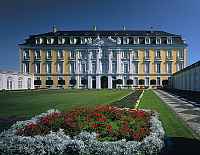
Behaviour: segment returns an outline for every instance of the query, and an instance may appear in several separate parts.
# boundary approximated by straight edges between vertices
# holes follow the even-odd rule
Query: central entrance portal
[[[101,79],[101,88],[103,89],[108,88],[108,77],[106,76],[102,76]]]

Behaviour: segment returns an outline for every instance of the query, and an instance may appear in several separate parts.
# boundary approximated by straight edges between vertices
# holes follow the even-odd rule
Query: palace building
[[[54,27],[52,32],[29,36],[24,43],[19,44],[20,52],[20,71],[23,73],[30,73],[34,74],[35,79],[34,83],[35,87],[44,88],[66,88],[70,87],[81,88],[93,88],[98,89],[105,88],[112,89],[119,86],[123,88],[130,87],[136,87],[140,86],[149,87],[159,87],[166,83],[169,77],[174,73],[182,69],[188,65],[188,52],[187,45],[180,35],[170,33],[162,31],[135,31],[131,30],[107,31],[106,30],[100,31],[95,29],[88,31],[59,31]]]

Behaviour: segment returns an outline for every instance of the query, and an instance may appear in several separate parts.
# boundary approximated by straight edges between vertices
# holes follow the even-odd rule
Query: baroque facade
[[[58,31],[54,28],[52,32],[30,36],[25,42],[19,45],[20,51],[20,71],[23,73],[33,73],[35,77],[35,86],[42,88],[66,88],[70,87],[81,88],[94,88],[98,89],[105,88],[113,89],[119,86],[124,88],[129,86],[133,87],[144,86],[160,86],[174,73],[188,65],[188,54],[187,45],[180,35],[173,34],[162,31],[131,31],[127,30],[113,31],[99,31],[95,30],[87,31]]]

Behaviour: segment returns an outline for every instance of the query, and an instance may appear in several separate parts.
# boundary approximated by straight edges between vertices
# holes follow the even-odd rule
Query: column
[[[100,75],[97,75],[96,78],[96,89],[101,89],[101,79]]]
[[[131,49],[129,59],[129,73],[132,74],[133,74],[133,61],[132,63],[133,57],[133,51]]]
[[[88,89],[92,89],[92,76],[90,74],[88,77]]]
[[[121,74],[121,51],[119,51],[121,50],[117,51],[117,74]]]
[[[108,89],[112,89],[112,76],[110,74],[108,77]]]
[[[109,67],[108,74],[112,74],[112,50],[110,49],[108,50],[109,54],[109,59],[108,57],[109,61]]]
[[[92,55],[92,51],[90,50],[88,50],[88,65],[87,63],[88,67],[88,74],[91,74],[92,72],[92,60],[91,59]]]
[[[75,58],[76,66],[76,72],[75,70],[76,76],[76,87],[79,88],[80,84],[80,80],[79,76],[80,74],[79,63],[80,65],[79,60],[79,52],[77,49],[76,54],[76,60]]]
[[[96,56],[96,63],[97,65],[96,74],[100,74],[100,69],[101,71],[100,66],[100,55],[101,51],[100,47],[97,51]]]

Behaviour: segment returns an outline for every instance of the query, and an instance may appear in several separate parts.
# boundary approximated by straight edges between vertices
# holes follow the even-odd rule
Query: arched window
[[[18,80],[18,88],[21,89],[22,89],[23,82],[23,78],[21,77],[19,77]]]
[[[8,90],[12,90],[13,88],[13,84],[12,77],[8,77],[7,80],[7,88]]]

